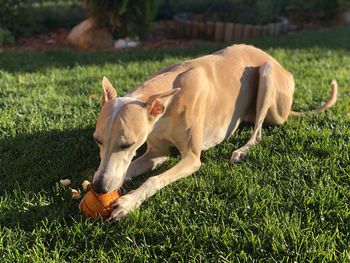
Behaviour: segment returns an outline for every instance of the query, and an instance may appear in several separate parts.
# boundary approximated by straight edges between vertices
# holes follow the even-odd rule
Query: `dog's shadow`
[[[77,208],[78,202],[72,200],[67,191],[55,197],[50,194],[49,195],[54,198],[54,202],[47,204],[33,204],[28,207],[28,202],[25,201],[20,207],[15,207],[3,208],[1,213],[0,220],[0,225],[7,228],[20,228],[25,231],[31,231],[37,227],[38,225],[45,224],[45,222],[73,222],[75,218],[79,212]]]
[[[14,137],[6,137],[0,140],[0,167],[1,171],[0,184],[0,195],[2,203],[0,218],[0,225],[8,227],[20,227],[27,230],[35,227],[39,221],[45,219],[54,220],[58,220],[70,217],[77,212],[77,202],[73,201],[67,189],[62,189],[59,185],[59,180],[63,178],[68,178],[72,180],[72,188],[79,188],[82,181],[90,178],[99,163],[98,154],[98,150],[92,139],[93,127],[84,129],[70,130],[61,131],[55,130],[22,135],[18,135]]]
[[[86,179],[91,181],[94,173],[99,164],[99,150],[92,138],[94,127],[72,130],[41,132],[0,139],[0,167],[1,171],[0,184],[0,196],[2,204],[0,216],[0,225],[10,228],[20,227],[25,230],[33,230],[41,220],[56,221],[70,221],[77,217],[79,201],[72,199],[69,189],[64,189],[59,185],[59,180],[65,178],[71,179],[72,183],[70,187],[80,189],[82,196],[84,193],[80,184]],[[171,164],[168,162],[155,170],[125,183],[120,191],[124,194],[137,187],[150,176],[168,169]],[[136,158],[144,153],[147,145],[143,145],[137,152]],[[178,154],[174,150],[173,155]]]
[[[0,215],[0,225],[10,228],[19,227],[24,230],[29,231],[33,229],[42,221],[74,222],[78,217],[79,212],[78,207],[79,201],[72,199],[69,190],[61,188],[58,181],[63,178],[68,178],[72,180],[71,188],[80,189],[83,195],[81,184],[84,179],[91,180],[99,164],[99,151],[92,138],[93,127],[83,129],[42,132],[17,136],[0,140],[0,166],[2,173],[0,180],[0,195],[3,204]],[[170,155],[171,159],[155,169],[132,180],[126,181],[120,192],[124,194],[138,187],[151,176],[159,174],[173,166],[181,159],[177,150],[173,149]],[[146,151],[145,143],[137,152],[136,159]],[[250,129],[251,125],[244,125],[238,130],[246,131]],[[212,155],[203,153],[202,158],[203,163]],[[242,143],[239,139],[236,143]]]

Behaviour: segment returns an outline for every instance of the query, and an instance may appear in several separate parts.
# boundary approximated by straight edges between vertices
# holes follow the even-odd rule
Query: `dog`
[[[171,147],[177,147],[182,159],[173,167],[159,175],[150,177],[138,188],[119,198],[115,203],[109,220],[119,219],[138,207],[148,198],[164,187],[197,171],[201,165],[201,152],[220,143],[234,133],[242,121],[254,124],[252,136],[244,146],[233,151],[230,162],[237,163],[245,157],[250,148],[261,141],[262,124],[281,125],[287,120],[289,115],[300,115],[305,114],[291,111],[294,88],[293,75],[285,69],[271,56],[259,49],[248,45],[233,45],[212,54],[183,62],[160,70],[139,86],[122,97],[117,97],[117,92],[105,76],[102,81],[102,106],[93,136],[100,149],[100,165],[93,178],[93,189],[100,194],[119,189],[126,180],[131,179],[152,169],[167,160]],[[319,112],[331,106],[336,102],[337,92],[337,84],[334,79],[331,84],[331,95],[324,105],[314,111]],[[147,150],[142,156],[132,161],[137,149],[146,142]]]

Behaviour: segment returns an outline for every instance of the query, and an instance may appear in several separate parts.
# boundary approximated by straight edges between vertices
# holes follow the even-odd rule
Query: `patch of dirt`
[[[45,34],[41,34],[28,37],[22,37],[18,39],[14,45],[9,45],[1,46],[2,51],[15,51],[36,50],[59,49],[69,47],[66,41],[66,37],[70,30],[62,28],[58,28],[58,29],[52,32]]]
[[[52,32],[45,34],[41,34],[28,37],[22,37],[17,40],[15,44],[9,45],[0,46],[0,52],[10,51],[14,51],[16,52],[32,50],[36,51],[51,50],[55,50],[63,48],[70,48],[75,49],[68,44],[66,40],[67,36],[71,29],[59,28]],[[181,39],[174,39],[174,32],[171,31],[167,25],[161,24],[160,26],[150,31],[148,36],[146,40],[140,41],[140,47],[145,48],[162,48],[166,47],[170,48],[182,46],[191,46],[203,41],[199,40]],[[121,50],[114,48],[110,50]]]

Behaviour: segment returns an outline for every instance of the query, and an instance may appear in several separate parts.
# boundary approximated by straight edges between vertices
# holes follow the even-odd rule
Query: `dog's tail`
[[[327,101],[321,106],[311,111],[305,112],[298,112],[292,111],[291,110],[290,115],[295,116],[301,116],[306,115],[312,113],[318,113],[324,111],[324,110],[329,108],[335,104],[337,100],[338,86],[336,79],[331,82],[331,95]]]

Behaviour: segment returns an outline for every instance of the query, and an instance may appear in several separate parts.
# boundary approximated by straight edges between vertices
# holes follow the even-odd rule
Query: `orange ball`
[[[109,217],[113,209],[111,206],[120,196],[118,192],[117,191],[113,191],[105,194],[99,194],[95,193],[92,189],[86,193],[84,197],[81,201],[79,205],[80,210],[86,217],[91,218],[95,218],[99,216],[105,218]]]

